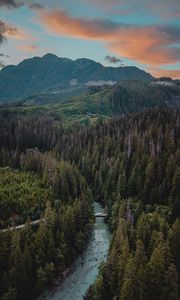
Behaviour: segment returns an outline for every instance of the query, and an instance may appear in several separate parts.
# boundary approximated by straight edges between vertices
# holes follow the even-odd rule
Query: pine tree
[[[177,268],[173,265],[175,264],[170,264],[166,272],[165,277],[165,287],[164,300],[177,300],[179,299],[178,294],[178,277],[176,269]]]
[[[120,196],[124,199],[126,198],[127,188],[127,184],[125,170],[123,170],[122,166],[120,169],[120,172],[117,185],[117,191]]]
[[[180,217],[180,188],[179,190],[180,184],[180,167],[177,167],[177,168],[174,175],[172,182],[172,188],[170,194],[170,200],[172,203],[172,217],[173,219],[178,218]]]
[[[17,295],[18,299],[24,299],[26,294],[26,289],[28,282],[28,280],[24,264],[24,259],[19,243],[20,245],[19,237],[18,233],[15,233],[13,237],[12,246],[12,251],[10,259],[11,263],[10,276],[10,281],[15,289],[17,290]]]
[[[179,279],[180,281],[180,250],[179,252],[180,246],[180,220],[178,219],[177,218],[171,229],[169,233],[169,243],[171,252],[173,256],[173,260],[175,265],[176,265],[177,270]]]

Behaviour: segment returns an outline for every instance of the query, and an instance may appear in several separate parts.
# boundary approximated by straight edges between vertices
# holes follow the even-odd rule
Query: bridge
[[[20,225],[9,227],[4,229],[0,229],[0,232],[5,232],[9,230],[16,230],[24,228],[27,223],[25,223]],[[31,221],[28,223],[33,226],[38,224],[42,222],[45,222],[45,219],[37,219],[39,220]],[[107,217],[107,213],[103,212],[99,212],[94,214],[95,217],[99,217],[103,218]]]
[[[94,216],[97,217],[105,217],[103,218],[107,217],[107,213],[103,212],[97,212],[99,213],[95,213]]]

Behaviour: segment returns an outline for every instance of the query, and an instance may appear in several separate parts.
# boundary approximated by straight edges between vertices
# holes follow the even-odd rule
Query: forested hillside
[[[0,299],[33,299],[47,287],[58,276],[63,277],[63,273],[73,261],[82,251],[85,247],[86,243],[89,238],[94,218],[92,208],[92,196],[85,180],[81,175],[76,166],[67,162],[57,159],[53,153],[42,153],[37,149],[31,149],[21,152],[13,149],[13,144],[9,143],[8,148],[12,150],[10,156],[7,148],[3,148],[1,155],[1,166],[9,165],[17,169],[15,170],[6,167],[0,168],[0,224],[3,229],[0,229]],[[25,223],[25,226],[20,229],[7,229],[8,225],[12,226]],[[29,222],[39,219],[39,222],[33,225]]]
[[[5,168],[0,168],[0,227],[6,227],[9,225],[21,224],[25,222],[29,216],[30,220],[35,220],[41,217],[41,214],[45,208],[47,202],[52,198],[52,194],[45,181],[30,173],[11,170],[11,169],[7,167]]]
[[[122,80],[113,86],[109,86],[105,85],[101,86],[91,86],[88,91],[83,95],[72,97],[68,99],[52,101],[44,96],[31,97],[22,102],[20,102],[0,105],[0,116],[4,116],[12,118],[12,116],[16,117],[37,116],[43,115],[54,119],[61,122],[65,127],[70,126],[78,123],[82,125],[88,125],[96,122],[97,119],[105,119],[112,116],[132,112],[136,112],[151,108],[162,106],[180,107],[180,86],[178,80],[169,80],[161,78],[161,80],[148,82],[141,80]]]
[[[179,136],[179,117],[175,111],[164,111],[156,110],[150,112],[114,120],[106,125],[95,129],[98,139],[95,147],[93,139],[88,145],[88,152],[85,156],[88,162],[83,169],[90,181],[94,178],[93,185],[98,196],[105,201],[109,212],[109,223],[114,233],[108,261],[101,269],[100,274],[94,286],[90,289],[86,299],[128,299],[179,299],[179,278],[180,274],[179,261],[180,221],[180,199]]]
[[[1,295],[2,299],[24,299],[25,295],[31,299],[41,291],[46,284],[51,282],[56,274],[63,271],[83,248],[92,224],[92,196],[106,206],[108,214],[107,221],[112,232],[113,237],[107,262],[101,266],[99,275],[95,283],[89,290],[85,298],[89,299],[148,300],[178,300],[180,295],[180,256],[179,252],[180,242],[180,165],[179,136],[180,132],[179,119],[179,110],[167,107],[161,107],[142,112],[113,117],[105,121],[100,120],[92,126],[63,129],[58,121],[48,117],[2,117],[0,123],[0,138],[1,142],[0,163],[2,167],[8,166],[20,171],[19,176],[23,176],[24,172],[31,172],[32,180],[38,181],[38,176],[42,177],[53,197],[47,203],[47,207],[42,215],[46,222],[42,222],[39,227],[31,227],[27,224],[22,231],[14,231],[0,232],[0,275]],[[13,177],[13,171],[5,170],[11,172]]]

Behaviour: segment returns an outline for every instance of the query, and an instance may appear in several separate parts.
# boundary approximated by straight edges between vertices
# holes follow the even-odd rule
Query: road
[[[1,232],[5,232],[9,230],[16,230],[21,229],[25,227],[26,223],[19,225],[10,227],[0,230]],[[32,226],[40,223],[45,221],[45,219],[37,219],[39,220],[32,221],[31,220],[30,225],[32,225]]]

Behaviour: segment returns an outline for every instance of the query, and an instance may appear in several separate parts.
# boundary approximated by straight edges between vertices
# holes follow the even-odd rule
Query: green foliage
[[[26,118],[30,117],[44,116],[52,118],[57,123],[61,123],[66,127],[71,127],[75,124],[80,124],[85,126],[96,123],[98,120],[102,120],[112,116],[132,112],[142,111],[148,108],[162,106],[175,106],[179,107],[178,98],[180,94],[180,87],[178,83],[173,81],[168,85],[159,84],[155,81],[150,82],[142,80],[122,80],[113,86],[107,86],[91,87],[89,92],[85,92],[81,95],[70,96],[67,100],[65,95],[54,101],[50,98],[48,102],[47,95],[34,96],[34,100],[28,100],[18,103],[4,104],[4,106],[0,107],[0,116],[11,119],[13,117]]]
[[[133,80],[127,80],[125,81],[121,81],[116,85],[114,87],[111,94],[110,98],[111,108],[114,114],[133,112],[141,111],[148,108],[153,107],[160,106],[166,104],[175,104],[172,98],[175,98],[178,93],[178,96],[180,92],[178,84],[177,86],[172,82],[168,85],[159,84],[154,81],[150,82],[141,81]]]
[[[8,168],[0,168],[0,227],[7,227],[7,225],[12,225],[22,223],[28,220],[28,218],[32,219],[36,219],[40,218],[43,211],[48,200],[52,200],[52,194],[44,180],[39,178],[38,176],[30,173],[15,171]]]
[[[159,109],[112,120],[102,125],[91,128],[91,134],[98,137],[98,144],[95,138],[87,145],[85,141],[80,151],[86,154],[86,167],[79,162],[79,165],[96,195],[107,205],[109,213],[109,223],[113,231],[113,239],[110,250],[110,254],[94,285],[89,290],[85,299],[97,299],[144,300],[179,299],[179,282],[180,278],[179,265],[179,220],[180,216],[179,209],[179,150],[178,146],[179,112],[167,109]],[[96,161],[93,155],[94,148],[96,148]],[[83,136],[88,138],[88,129]]]
[[[58,273],[62,273],[84,248],[90,232],[93,220],[91,190],[94,197],[106,206],[108,214],[107,221],[113,233],[113,237],[107,262],[101,266],[99,275],[95,283],[91,287],[85,298],[95,300],[117,299],[124,300],[172,300],[178,300],[179,295],[180,269],[179,242],[180,238],[179,183],[179,111],[171,108],[159,108],[143,112],[116,117],[104,122],[100,121],[89,127],[77,127],[65,130],[54,121],[45,117],[39,118],[16,118],[10,121],[5,118],[1,120],[0,135],[2,146],[0,150],[0,162],[2,166],[10,166],[20,171],[7,170],[15,181],[30,178],[36,182],[45,182],[52,194],[53,201],[48,201],[43,216],[43,221],[39,225],[34,227],[29,224],[17,232],[13,231],[0,232],[0,286],[3,287],[1,297],[14,297],[14,299],[23,299],[25,290],[29,290],[30,300],[49,284]]]
[[[92,208],[91,194],[86,182],[75,165],[58,159],[51,153],[42,153],[36,149],[32,149],[20,154],[18,165],[20,170],[13,170],[9,168],[0,168],[1,195],[7,195],[1,197],[3,227],[9,219],[8,213],[21,216],[18,221],[24,222],[28,217],[32,219],[38,218],[42,215],[42,220],[35,226],[28,222],[20,229],[0,231],[0,297],[3,299],[10,299],[17,300],[32,299],[45,289],[46,285],[51,284],[56,275],[62,276],[64,271],[84,248],[90,234],[94,218]],[[32,214],[28,214],[31,208]],[[37,209],[40,215],[36,214]]]

